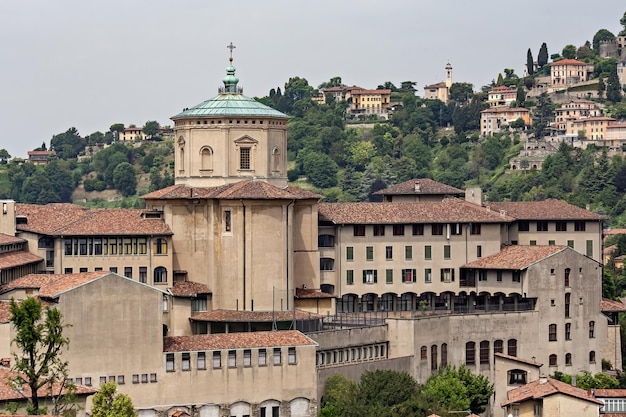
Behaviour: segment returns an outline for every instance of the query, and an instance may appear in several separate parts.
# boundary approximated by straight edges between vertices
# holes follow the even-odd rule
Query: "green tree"
[[[606,97],[610,102],[615,103],[620,102],[622,97],[621,96],[622,89],[621,84],[618,77],[617,70],[617,66],[618,65],[614,64],[611,69],[606,83]]]
[[[12,157],[6,149],[0,149],[0,163],[5,164],[7,163],[8,159],[10,159]]]
[[[517,105],[521,107],[522,106],[524,106],[526,99],[526,92],[523,86],[519,86],[517,89],[516,98]]]
[[[569,44],[563,48],[562,53],[563,58],[568,59],[575,59],[576,57],[577,48],[573,45]]]
[[[541,46],[538,55],[537,59],[537,63],[539,68],[542,68],[547,64],[548,60],[548,52],[547,45],[544,41]]]
[[[129,396],[125,394],[117,393],[117,385],[113,382],[101,383],[99,392],[94,395],[92,403],[91,416],[94,417],[136,417],[137,413]]]
[[[415,93],[416,91],[415,86],[417,83],[413,81],[402,81],[401,84],[400,91],[405,92]]]
[[[335,186],[337,183],[337,176],[338,166],[328,155],[317,152],[307,152],[302,159],[302,171],[307,177],[310,182],[314,185],[321,188],[327,188]]]
[[[598,80],[598,85],[597,90],[598,96],[601,100],[604,96],[604,94],[606,90],[606,85],[604,81],[604,77],[600,76]]]
[[[554,117],[554,110],[552,101],[548,95],[544,92],[538,97],[537,104],[533,117],[533,129],[536,137],[540,138],[544,136],[545,131]]]
[[[55,308],[43,308],[41,302],[35,298],[29,297],[20,302],[12,299],[10,303],[11,321],[15,329],[15,336],[12,342],[16,347],[16,351],[12,354],[14,359],[13,369],[18,375],[13,381],[19,385],[27,384],[30,389],[29,409],[36,414],[41,412],[39,405],[39,389],[47,384],[51,387],[56,383],[64,384],[67,374],[67,362],[62,360],[61,355],[63,351],[69,344],[69,340],[63,336],[63,329],[69,326],[63,323],[61,312]]]
[[[576,54],[577,59],[582,60],[586,59],[592,56],[593,52],[591,49],[590,44],[588,41],[585,45],[583,45],[577,49]]]
[[[347,415],[354,407],[354,403],[358,395],[359,387],[357,383],[340,374],[335,374],[328,378],[326,382],[323,395],[321,399],[320,417],[339,417]]]
[[[620,20],[620,24],[621,24],[623,28],[620,32],[619,35],[622,36],[626,36],[626,12],[624,12],[624,14]]]
[[[601,41],[611,41],[615,40],[615,35],[611,32],[606,29],[601,29],[596,32],[596,33],[593,38],[592,43],[593,47],[593,51],[597,54],[599,54],[599,45]]]
[[[493,386],[485,376],[473,374],[468,368],[462,365],[458,368],[451,366],[447,366],[440,369],[435,373],[431,375],[421,390],[420,394],[426,400],[433,405],[433,411],[438,411],[444,413],[450,410],[470,410],[477,415],[485,412],[489,399],[493,393]]]
[[[133,167],[130,163],[126,162],[122,162],[116,166],[113,172],[113,184],[116,189],[124,196],[128,196],[136,194],[136,181],[135,172]]]
[[[145,135],[149,138],[155,138],[159,137],[160,131],[160,126],[158,122],[156,121],[147,121],[144,126],[142,130]]]
[[[125,127],[123,123],[115,123],[111,125],[109,129],[110,132],[116,132],[120,133],[124,131]]]
[[[54,135],[50,143],[50,149],[55,151],[56,155],[61,159],[72,159],[77,157],[80,152],[84,151],[87,141],[80,136],[76,128],[72,127],[65,132],[60,134]]]
[[[338,76],[334,77],[333,77],[327,82],[321,83],[318,87],[319,90],[326,88],[335,87],[339,87],[343,85],[342,80],[342,78]],[[272,97],[271,93],[269,97]]]
[[[531,49],[529,48],[527,52],[526,68],[528,76],[529,75],[533,75],[534,73],[534,61]]]
[[[473,95],[473,85],[470,83],[453,83],[450,88],[449,95],[450,100],[452,100],[460,104],[466,104]]]

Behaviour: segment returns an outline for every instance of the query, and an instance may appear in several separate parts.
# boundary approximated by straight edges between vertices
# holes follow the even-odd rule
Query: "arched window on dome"
[[[213,169],[213,152],[212,148],[208,146],[205,146],[200,149],[201,161],[201,170],[204,171],[212,171]]]

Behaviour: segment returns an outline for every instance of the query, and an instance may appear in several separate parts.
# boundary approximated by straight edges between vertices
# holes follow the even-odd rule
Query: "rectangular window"
[[[232,350],[228,351],[228,367],[233,368],[231,367],[236,367],[236,351]]]
[[[591,257],[593,257],[593,240],[587,240],[586,243],[586,256]]]
[[[145,238],[138,238],[138,242],[137,240],[138,246],[138,253],[143,255],[147,254],[147,239]]]
[[[388,284],[392,284],[393,282],[393,269],[387,269],[386,272],[386,283]]]
[[[520,221],[518,224],[518,231],[529,231],[530,227],[529,225],[530,225],[529,221]]]
[[[432,272],[431,268],[426,268],[425,270],[425,274],[424,279],[425,277],[425,282],[428,283],[432,282]]]
[[[423,235],[424,233],[424,225],[422,224],[413,224],[412,227],[412,234],[415,235]]]
[[[432,224],[431,227],[432,235],[443,235],[443,224]]]
[[[574,224],[574,230],[577,231],[585,231],[586,229],[586,222],[584,221],[575,221]]]
[[[550,324],[549,327],[549,341],[557,341],[557,325],[555,324]]]
[[[395,224],[397,225],[393,225],[393,235],[396,236],[403,236],[404,234],[404,225],[402,224]]]
[[[412,246],[405,246],[405,260],[412,260]]]
[[[377,270],[363,270],[363,283],[369,284],[373,284],[377,283]]]
[[[72,239],[65,239],[64,244],[64,249],[65,247],[64,254],[64,255],[69,256],[73,255],[72,254]]]
[[[213,354],[213,368],[221,368],[221,352],[219,351],[214,351]]]
[[[79,239],[79,254],[82,255],[87,255],[87,239]]]
[[[166,355],[166,371],[168,372],[172,372],[175,370],[174,367],[174,355],[173,353],[169,353],[167,354]]]
[[[450,259],[451,257],[451,249],[450,245],[444,245],[444,259]]]
[[[567,222],[565,221],[556,221],[555,227],[556,231],[567,231]]]
[[[346,284],[349,285],[353,285],[354,283],[354,271],[352,270],[346,270]]]
[[[139,374],[133,374],[132,377],[132,383],[134,384],[138,384],[139,382]]]
[[[240,148],[240,170],[251,170],[250,148],[245,147],[241,147],[243,148]]]
[[[454,282],[455,280],[455,269],[453,268],[444,268],[440,269],[440,278],[441,282],[445,282],[447,283]]]
[[[555,245],[555,240],[549,240],[548,243],[548,245],[553,246]]]
[[[365,225],[354,225],[353,228],[353,235],[356,236],[360,237],[365,236]]]
[[[231,232],[232,230],[231,210],[225,210],[224,213],[224,228],[225,232]]]
[[[474,223],[470,224],[470,234],[473,235],[480,235],[481,233],[481,224],[479,223]]]
[[[427,260],[431,260],[432,258],[432,247],[429,245],[428,245],[424,247],[424,259]]]
[[[567,242],[567,246],[568,246],[573,249],[574,249],[574,240],[568,240]]]
[[[148,282],[147,281],[147,267],[139,267],[139,282],[144,283]]]
[[[530,240],[529,242],[530,246],[534,246],[538,244],[537,243],[536,240]]]
[[[192,312],[202,312],[207,311],[207,301],[206,297],[196,297],[198,298],[194,298],[191,300]]]
[[[450,234],[453,235],[462,235],[462,225],[459,223],[453,223],[448,225],[449,229],[450,227]]]
[[[402,272],[402,282],[407,283],[417,282],[416,281],[416,270],[414,269],[403,269]]]
[[[391,246],[386,246],[386,260],[392,260],[393,258],[393,247]]]
[[[521,282],[521,276],[519,271],[513,271],[512,274],[512,282]]]
[[[157,374],[155,373],[150,373],[150,382],[152,383],[156,383],[157,381]]]
[[[487,271],[482,269],[478,271],[478,280],[482,282],[487,281]]]
[[[481,258],[482,256],[482,247],[481,245],[477,245],[477,258]]]
[[[132,267],[124,267],[124,275],[127,279],[128,278],[132,279]]]
[[[251,350],[247,349],[243,351],[243,366],[246,367],[250,367],[251,365]]]
[[[548,230],[548,222],[546,221],[537,221],[536,224],[536,231],[539,232],[547,232]]]
[[[73,272],[73,268],[64,268],[64,273],[67,274],[72,274]]]
[[[273,351],[273,365],[281,365],[282,361],[282,357],[281,348],[274,348]]]
[[[499,269],[496,273],[496,278],[497,282],[502,282],[502,271],[500,270]]]
[[[374,252],[374,248],[371,246],[367,246],[366,249],[366,260],[368,261],[372,261],[374,256],[373,254]]]
[[[346,246],[346,260],[351,261],[354,259],[354,249],[352,246],[348,246],[347,248]]]
[[[384,236],[385,234],[385,225],[374,225],[373,228],[373,235],[376,236]]]
[[[197,355],[197,369],[206,369],[206,353],[204,352],[198,352]]]
[[[295,365],[296,363],[296,348],[294,347],[289,347],[288,350],[288,364],[291,365]]]
[[[82,268],[79,268],[79,272],[81,273],[85,273],[88,272],[88,268],[84,267],[80,267]]]
[[[120,385],[124,385],[125,383],[125,376],[123,375],[118,375],[117,380],[117,384]]]
[[[258,365],[261,366],[266,366],[267,364],[267,354],[266,349],[259,349],[258,354]]]
[[[191,353],[182,353],[181,368],[184,371],[188,371],[191,369],[190,360],[191,362],[190,354]]]

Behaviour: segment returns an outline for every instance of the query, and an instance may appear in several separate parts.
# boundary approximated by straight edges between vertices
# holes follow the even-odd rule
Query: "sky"
[[[51,137],[74,126],[83,137],[97,131],[106,132],[113,123],[142,126],[151,119],[170,126],[170,117],[216,95],[228,65],[228,43],[234,42],[234,65],[246,96],[265,97],[271,88],[283,87],[290,77],[304,77],[314,87],[338,75],[347,84],[373,89],[388,80],[399,86],[402,81],[416,81],[419,95],[423,95],[423,86],[443,81],[445,64],[453,65],[453,82],[470,82],[477,91],[509,67],[522,76],[529,47],[536,59],[541,44],[546,41],[549,54],[560,52],[566,44],[581,45],[602,28],[617,34],[622,28],[619,22],[626,9],[623,0],[605,0],[598,4],[580,0],[530,0],[510,3],[499,0],[361,0],[357,1],[327,0],[304,1],[290,0],[88,0],[0,0],[0,146],[13,156],[26,157],[27,151],[44,143],[49,146]]]

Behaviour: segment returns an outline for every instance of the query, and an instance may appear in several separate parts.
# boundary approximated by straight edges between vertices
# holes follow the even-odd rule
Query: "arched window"
[[[204,170],[209,171],[213,169],[213,151],[210,147],[206,146],[205,146],[200,149],[201,160],[201,170]]]
[[[596,358],[595,351],[590,351],[589,354],[589,363],[591,363],[592,364],[596,362]]]
[[[479,354],[480,360],[480,364],[489,364],[490,342],[485,340],[480,342],[480,349]]]
[[[280,150],[277,146],[272,149],[272,171],[275,172],[280,172],[281,170],[281,166],[280,162],[281,154]]]
[[[557,366],[557,356],[556,354],[553,354],[549,355],[549,366],[553,367],[556,366]]]
[[[571,340],[571,323],[566,323],[565,326],[565,340]]]
[[[153,282],[156,284],[160,284],[167,283],[167,269],[164,267],[156,267],[154,271],[154,278]]]
[[[420,349],[420,360],[426,360],[427,358],[427,348],[426,346],[422,346]]]
[[[595,336],[595,323],[594,321],[590,321],[589,324],[589,338],[594,338]]]
[[[518,384],[522,385],[526,384],[527,378],[527,372],[523,370],[519,369],[513,369],[509,371],[508,372],[509,376],[508,381],[509,379],[509,385],[514,385]]]
[[[507,343],[507,354],[510,356],[517,356],[517,340],[515,339],[509,339]]]
[[[555,324],[550,324],[549,327],[549,336],[548,340],[551,341],[556,341],[557,339],[557,325]]]
[[[441,346],[441,366],[443,367],[447,366],[448,362],[447,361],[447,344],[445,343],[444,342]]]
[[[185,139],[181,136],[180,136],[177,143],[178,143],[178,151],[179,157],[178,170],[180,171],[184,171],[184,155]]]
[[[495,340],[493,345],[494,353],[503,353],[503,341],[501,340]]]
[[[465,360],[466,365],[475,365],[475,342],[467,342],[466,345],[466,362]]]
[[[570,274],[571,270],[570,268],[566,268],[564,274],[564,283],[565,287],[570,287]]]
[[[566,293],[565,296],[565,303],[564,308],[565,306],[564,312],[565,318],[569,318],[570,316],[570,309],[571,295],[570,293]]]
[[[437,354],[437,345],[432,345],[431,348],[431,370],[437,370],[437,359],[438,361]]]
[[[334,247],[335,242],[335,238],[334,235],[323,234],[319,234],[321,235],[318,235],[318,247]]]
[[[155,238],[153,246],[153,250],[154,254],[162,255],[163,254],[167,254],[167,240],[163,238]]]
[[[566,353],[565,358],[565,365],[567,366],[571,366],[572,364],[572,354],[570,353]]]

